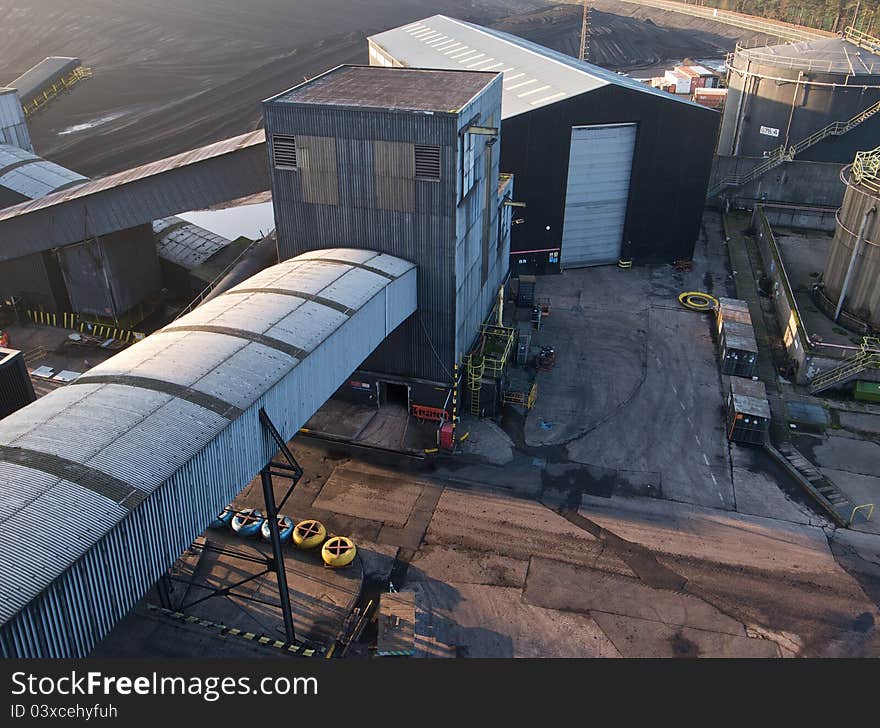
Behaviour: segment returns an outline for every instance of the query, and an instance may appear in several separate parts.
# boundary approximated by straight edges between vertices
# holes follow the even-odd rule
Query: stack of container
[[[764,442],[771,415],[764,384],[757,380],[746,379],[734,376],[730,378],[730,384],[727,402],[727,432],[729,441],[760,445]]]
[[[756,374],[757,366],[758,350],[747,302],[737,299],[719,298],[719,304],[716,314],[716,331],[718,335],[719,355],[721,362],[721,370],[723,374],[750,378]]]

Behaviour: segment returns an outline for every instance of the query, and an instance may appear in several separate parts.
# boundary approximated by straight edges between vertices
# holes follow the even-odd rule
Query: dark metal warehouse
[[[709,177],[719,117],[715,111],[514,36],[439,15],[370,37],[370,63],[380,65],[447,68],[503,72],[501,167],[517,176],[517,197],[527,204],[521,223],[513,226],[511,262],[517,269],[545,270],[607,263],[630,257],[638,262],[663,261],[691,257],[698,234]]]

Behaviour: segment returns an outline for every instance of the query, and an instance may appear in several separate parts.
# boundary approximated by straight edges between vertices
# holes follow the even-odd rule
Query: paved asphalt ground
[[[296,518],[319,517],[333,533],[352,535],[358,545],[368,594],[374,597],[388,586],[416,592],[418,655],[425,656],[515,657],[880,656],[880,536],[835,529],[804,502],[798,491],[755,450],[727,445],[721,424],[722,386],[706,316],[679,309],[675,296],[681,290],[705,289],[717,295],[731,292],[732,279],[717,216],[707,213],[693,273],[679,274],[667,266],[634,269],[596,268],[540,279],[552,297],[552,312],[539,336],[558,348],[558,365],[539,379],[539,402],[526,418],[512,414],[501,422],[465,422],[471,433],[460,453],[449,459],[420,459],[298,437],[291,443],[307,474],[284,509]],[[244,648],[200,633],[189,636],[179,625],[158,626],[155,616],[128,619],[107,642],[145,645],[130,636],[146,632],[152,645],[175,640],[175,654],[186,653],[188,640],[197,653],[221,656]],[[260,484],[254,482],[235,503],[261,507]],[[260,616],[270,632],[280,627],[265,612]]]

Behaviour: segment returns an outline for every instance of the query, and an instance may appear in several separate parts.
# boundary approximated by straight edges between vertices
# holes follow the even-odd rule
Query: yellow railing
[[[67,76],[60,79],[45,89],[38,95],[26,101],[23,101],[22,107],[26,116],[31,115],[45,106],[62,92],[67,90],[80,81],[93,76],[90,68],[80,66]]]
[[[77,313],[67,312],[50,312],[34,310],[27,310],[27,315],[31,322],[35,324],[67,329],[94,336],[99,338],[112,339],[128,343],[139,341],[145,338],[146,334],[110,324],[82,319]]]
[[[861,184],[874,192],[880,193],[880,146],[873,150],[857,152],[852,167],[851,173],[854,180],[857,184]]]

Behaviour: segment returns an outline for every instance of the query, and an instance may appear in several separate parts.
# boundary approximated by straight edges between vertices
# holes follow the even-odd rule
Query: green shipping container
[[[880,403],[880,383],[876,382],[861,381],[857,381],[854,388],[854,397],[858,400]]]

